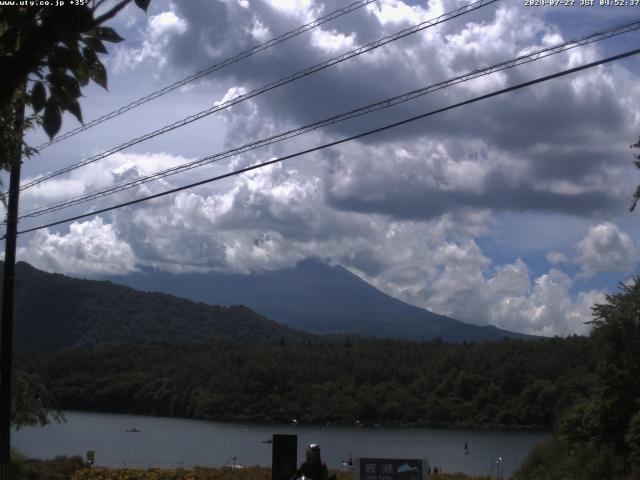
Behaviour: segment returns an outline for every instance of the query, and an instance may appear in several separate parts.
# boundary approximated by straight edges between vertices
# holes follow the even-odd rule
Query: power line
[[[572,40],[508,60],[485,68],[479,69],[457,76],[445,81],[399,95],[344,113],[250,143],[155,173],[117,184],[97,191],[71,198],[57,204],[36,208],[22,214],[19,218],[31,218],[39,216],[110,195],[153,181],[196,168],[307,133],[314,130],[397,105],[445,88],[480,77],[528,63],[584,45],[593,43],[635,30],[640,29],[640,18],[638,20],[609,28],[603,31],[596,32],[576,40]]]
[[[191,123],[195,121],[269,91],[345,61],[410,35],[494,3],[499,0],[478,0],[464,6],[390,35],[381,38],[338,56],[288,76],[257,89],[224,102],[134,139],[77,163],[31,181],[21,186],[21,190],[27,189],[53,178],[102,159],[127,148]]]
[[[161,89],[151,93],[128,104],[65,133],[37,147],[40,150],[93,127],[150,101],[155,99],[218,70],[279,44],[330,21],[352,12],[377,0],[359,0],[346,7],[336,10],[281,35],[224,60]]]
[[[277,163],[331,147],[381,132],[460,107],[530,86],[624,58],[640,53],[640,48],[620,54],[608,57],[604,59],[521,83],[477,97],[412,117],[339,140],[327,143],[291,154],[237,170],[152,195],[82,214],[17,232],[19,234],[23,234],[92,216],[161,197],[206,184],[224,179]]]

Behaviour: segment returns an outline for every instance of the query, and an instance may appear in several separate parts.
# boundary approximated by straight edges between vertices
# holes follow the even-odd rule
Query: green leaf
[[[83,55],[87,62],[90,69],[91,69],[93,65],[97,62],[99,63],[99,60],[95,52],[92,48],[86,47],[82,50]]]
[[[77,98],[81,96],[81,92],[79,83],[73,76],[66,74],[57,72],[52,74],[47,75],[46,79],[50,82],[52,93],[57,96],[64,95],[73,98]]]
[[[96,27],[96,38],[102,40],[107,41],[112,43],[116,43],[120,42],[124,40],[115,30],[109,27]]]
[[[31,93],[31,103],[35,113],[39,113],[45,106],[46,98],[46,91],[43,83],[39,81],[34,84]]]
[[[77,120],[81,123],[83,123],[83,120],[80,105],[76,98],[64,97],[57,98],[61,109],[68,111],[75,116]]]
[[[97,34],[97,27],[94,27],[84,32],[84,35],[89,37],[96,38]]]
[[[85,86],[89,83],[90,77],[90,70],[85,61],[79,62],[76,66],[72,68],[72,72],[78,82],[81,86]]]
[[[54,137],[60,129],[62,121],[61,114],[57,100],[53,97],[49,97],[46,103],[44,111],[43,120],[43,128],[51,140]]]
[[[135,4],[140,8],[146,12],[150,3],[150,0],[135,0]]]
[[[96,52],[103,53],[108,53],[106,48],[102,42],[102,41],[96,38],[90,37],[86,37],[82,39],[84,40],[83,41],[88,47],[92,49]]]
[[[74,51],[68,48],[61,46],[56,46],[54,48],[49,56],[49,61],[48,66],[56,69],[65,70],[69,68],[80,60],[81,58],[78,51]]]
[[[106,89],[107,89],[107,74],[105,68],[101,62],[97,61],[91,66],[90,73],[90,77],[99,85]]]

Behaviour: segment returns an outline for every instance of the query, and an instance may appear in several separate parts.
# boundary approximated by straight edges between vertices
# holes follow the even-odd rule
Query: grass
[[[87,469],[77,472],[71,480],[193,480],[271,480],[271,469],[262,467],[256,467],[232,470],[232,469],[195,467],[184,469],[127,469],[101,468]],[[488,479],[488,477],[473,477],[457,473],[459,474],[447,474],[431,475],[430,480],[479,480]],[[335,474],[337,480],[351,480],[351,474],[343,471],[331,471],[330,474]]]
[[[59,457],[49,460],[42,460],[28,459],[14,452],[11,453],[10,474],[11,480],[66,480],[71,479],[76,472],[85,467],[85,464],[80,456],[68,457]]]
[[[31,460],[14,453],[12,457],[12,467],[11,478],[17,480],[271,480],[271,468],[259,467],[254,467],[239,469],[200,467],[168,469],[160,468],[153,468],[143,469],[100,467],[88,468],[81,457],[60,457],[50,460]],[[462,474],[441,474],[430,476],[431,480],[483,480],[489,477],[475,477]],[[342,471],[330,471],[330,475],[336,475],[336,480],[351,480],[351,473]]]

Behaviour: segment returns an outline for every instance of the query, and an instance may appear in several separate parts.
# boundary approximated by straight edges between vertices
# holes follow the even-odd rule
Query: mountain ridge
[[[340,265],[331,266],[314,258],[306,258],[291,268],[247,274],[237,274],[213,272],[176,274],[146,268],[142,271],[123,276],[109,276],[105,279],[144,291],[158,291],[213,305],[242,304],[277,322],[293,328],[319,334],[360,335],[415,340],[432,340],[436,338],[452,342],[498,340],[504,338],[536,338],[528,335],[503,330],[490,324],[482,326],[469,324],[409,304],[384,293]]]
[[[98,347],[122,345],[144,345],[164,343],[183,344],[213,341],[241,341],[247,343],[301,343],[315,339],[313,335],[283,326],[241,305],[229,306],[212,306],[162,293],[147,293],[107,281],[85,280],[39,270],[25,262],[17,262],[16,267],[14,314],[14,343],[16,350],[28,351],[51,350],[73,347]]]

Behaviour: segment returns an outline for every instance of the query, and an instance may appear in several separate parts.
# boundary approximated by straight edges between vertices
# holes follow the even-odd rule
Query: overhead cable
[[[367,5],[377,0],[359,0],[346,7],[338,9],[281,35],[224,60],[219,63],[210,66],[170,85],[149,94],[113,111],[65,133],[37,147],[40,150],[73,136],[146,103],[214,72],[269,48],[273,47],[301,34]]]
[[[109,149],[82,161],[35,179],[22,185],[21,190],[27,189],[58,176],[95,162],[127,148],[191,123],[195,121],[269,91],[360,55],[392,42],[481,8],[498,1],[499,0],[479,0],[459,8],[400,31],[394,34],[383,37],[377,40],[321,63],[300,71],[245,94],[240,95],[224,102],[215,105],[207,109],[117,146]]]
[[[521,56],[451,78],[447,80],[405,93],[309,124],[224,151],[141,177],[133,179],[86,194],[80,195],[52,205],[36,208],[22,214],[19,218],[32,218],[57,211],[123,191],[151,182],[225,159],[298,136],[320,128],[338,123],[412,100],[416,98],[463,82],[528,63],[584,45],[601,41],[621,34],[640,29],[640,19],[596,32],[576,40],[572,40],[529,53]]]
[[[381,132],[441,113],[480,101],[537,84],[621,59],[640,53],[640,48],[632,50],[603,59],[532,80],[524,82],[458,103],[434,110],[393,123],[348,137],[267,161],[203,180],[155,194],[114,205],[87,213],[70,217],[57,221],[19,231],[18,234],[23,234],[82,219],[165,196],[199,186],[228,178],[314,152],[318,151]]]

